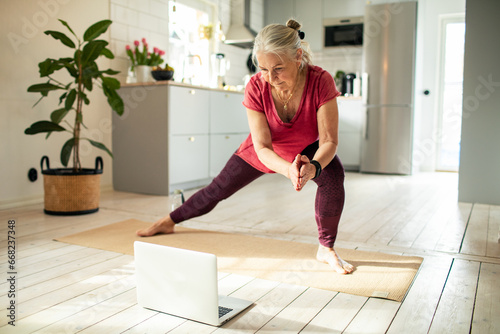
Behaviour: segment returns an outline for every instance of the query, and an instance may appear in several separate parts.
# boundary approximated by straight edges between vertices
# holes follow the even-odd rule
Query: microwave
[[[361,46],[363,43],[363,17],[352,17],[348,18],[332,18],[323,20],[324,32],[324,48],[350,46]]]

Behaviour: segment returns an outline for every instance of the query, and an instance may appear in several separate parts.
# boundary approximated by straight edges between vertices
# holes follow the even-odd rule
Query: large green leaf
[[[56,31],[51,31],[50,30],[43,32],[47,35],[49,35],[51,36],[55,39],[59,40],[65,45],[71,48],[75,48],[75,45],[73,41],[63,33]]]
[[[66,21],[59,19],[60,22],[65,26],[66,26],[69,31],[78,39],[78,37],[71,28]]]
[[[62,127],[56,123],[49,121],[40,121],[33,123],[29,128],[25,129],[25,134],[31,135],[39,133],[49,132],[56,131],[60,132],[61,131],[65,131],[65,128]]]
[[[68,72],[72,77],[77,78],[78,78],[79,72],[78,74],[78,69],[76,67],[75,63],[70,63],[72,64],[67,64],[65,67]]]
[[[59,86],[53,84],[47,83],[44,83],[40,84],[35,84],[30,86],[27,90],[29,92],[41,93],[43,96],[47,96],[49,92],[55,90],[62,89],[64,89]]]
[[[70,138],[63,146],[60,155],[60,159],[62,164],[66,167],[68,164],[69,159],[74,146],[74,138]]]
[[[86,105],[89,105],[90,103],[90,101],[87,96],[83,91],[78,92],[79,95],[83,100]]]
[[[59,108],[61,109],[57,109],[52,112],[50,117],[52,122],[55,123],[59,124],[66,115],[67,115],[68,111],[66,108]]]
[[[38,64],[39,68],[40,77],[45,77],[64,67],[64,65],[60,63],[53,59],[47,58],[46,60],[41,62]]]
[[[103,40],[93,40],[95,41],[91,41],[84,46],[82,52],[81,59],[81,63],[84,67],[89,63],[94,61],[100,56],[101,52],[108,44],[108,42]]]
[[[115,90],[120,88],[120,83],[117,79],[109,77],[104,77],[103,75],[102,79],[103,85],[110,89],[111,89]]]
[[[73,62],[73,58],[61,58],[57,60],[48,58],[46,60],[41,62],[38,64],[39,68],[40,77],[45,77],[50,75],[56,71],[64,67],[73,66],[75,66],[71,63]]]
[[[101,55],[103,55],[107,58],[109,59],[113,59],[115,58],[114,55],[111,50],[110,50],[106,48],[105,48],[101,51]]]
[[[113,75],[119,74],[121,72],[119,71],[114,70],[110,69],[108,69],[104,71],[99,72],[102,74]]]
[[[65,108],[68,112],[72,108],[77,95],[77,91],[74,89],[72,89],[68,94],[66,99],[65,102]]]
[[[85,87],[88,91],[92,91],[93,85],[93,79],[94,79],[100,76],[100,72],[99,71],[96,62],[92,62],[82,70],[82,80]]]
[[[91,41],[98,37],[99,36],[107,30],[109,26],[112,22],[111,20],[103,20],[94,24],[87,29],[84,34],[84,41]]]
[[[112,157],[113,157],[112,152],[103,144],[99,142],[94,141],[87,138],[83,138],[89,141],[93,146],[105,151]]]
[[[103,84],[102,88],[105,95],[107,97],[108,103],[115,112],[119,115],[123,115],[124,111],[124,104],[122,99],[114,89],[110,89],[109,87],[104,84]]]

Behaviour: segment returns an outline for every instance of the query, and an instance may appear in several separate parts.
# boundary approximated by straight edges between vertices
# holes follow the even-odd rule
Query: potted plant
[[[135,73],[136,82],[149,82],[153,78],[156,80],[170,80],[173,75],[173,68],[169,67],[167,63],[164,71],[159,65],[163,63],[162,57],[166,52],[156,47],[153,48],[153,52],[149,52],[149,46],[145,38],[142,38],[142,52],[139,48],[141,44],[138,40],[134,40],[134,49],[130,45],[126,45],[126,51],[131,63],[131,71]],[[169,71],[169,73],[165,72]]]
[[[44,156],[41,162],[44,179],[44,196],[45,212],[51,214],[80,214],[94,212],[98,210],[100,191],[99,185],[102,172],[102,159],[97,157],[95,169],[82,168],[80,160],[80,144],[82,140],[86,140],[92,145],[107,152],[112,158],[112,153],[104,144],[82,136],[82,126],[84,128],[83,107],[91,102],[87,93],[97,87],[102,90],[112,110],[122,116],[124,108],[123,101],[116,91],[120,86],[119,80],[110,77],[120,72],[110,69],[100,70],[96,62],[99,57],[103,56],[110,59],[114,58],[113,53],[107,48],[108,42],[97,38],[106,31],[113,21],[107,20],[100,21],[90,26],[83,35],[83,40],[79,38],[65,21],[59,20],[69,31],[76,41],[59,31],[45,31],[44,33],[59,41],[73,51],[71,56],[54,59],[48,58],[38,64],[41,78],[47,78],[47,82],[32,85],[28,88],[28,92],[41,94],[40,98],[35,105],[52,91],[62,93],[59,97],[59,106],[50,114],[50,120],[37,121],[25,130],[25,134],[32,135],[46,132],[46,139],[54,132],[68,132],[72,135],[62,146],[60,157],[61,163],[67,167],[71,154],[73,159],[73,168],[50,169],[49,160]],[[68,83],[62,83],[60,79],[55,79],[53,75],[59,71],[67,72],[71,78]],[[62,121],[69,115],[75,115],[72,123]],[[44,170],[44,161],[47,168]]]

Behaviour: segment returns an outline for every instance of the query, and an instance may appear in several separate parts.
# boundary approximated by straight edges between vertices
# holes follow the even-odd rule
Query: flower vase
[[[138,65],[134,67],[136,82],[139,83],[152,82],[154,81],[151,73],[152,69],[152,67],[151,66],[143,65]]]

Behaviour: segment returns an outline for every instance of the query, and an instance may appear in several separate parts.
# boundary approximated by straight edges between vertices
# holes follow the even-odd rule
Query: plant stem
[[[77,91],[77,105],[75,110],[76,114],[75,119],[75,124],[73,133],[74,135],[73,158],[73,170],[81,170],[81,164],[79,154],[79,142],[81,127],[81,116],[83,100],[82,97],[83,89],[83,84],[82,80],[83,72],[81,61],[81,52],[78,56],[78,67],[79,75]]]

